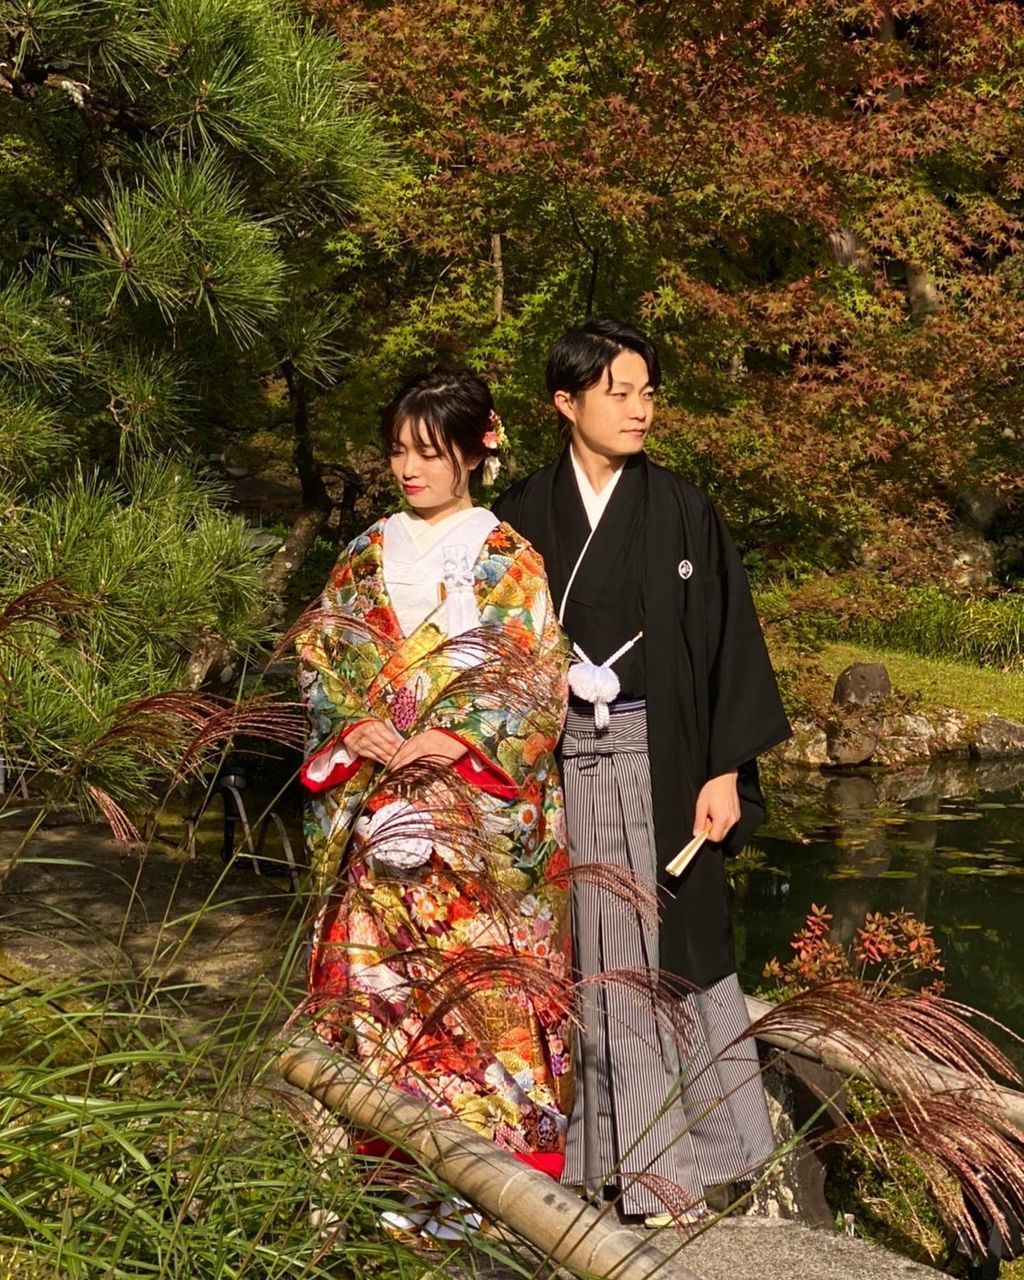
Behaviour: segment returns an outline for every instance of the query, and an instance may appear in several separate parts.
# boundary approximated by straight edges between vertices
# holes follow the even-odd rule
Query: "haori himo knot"
[[[581,660],[570,667],[568,677],[569,687],[575,696],[594,705],[595,727],[600,731],[607,729],[610,716],[609,705],[620,693],[620,681],[614,671],[607,665],[598,665],[588,661]]]
[[[610,705],[618,696],[621,690],[620,680],[612,668],[616,662],[633,648],[644,635],[640,631],[611,655],[603,664],[594,664],[579,645],[573,645],[573,651],[579,660],[569,668],[568,681],[571,691],[577,697],[594,705],[595,728],[599,733],[607,730],[610,718]]]

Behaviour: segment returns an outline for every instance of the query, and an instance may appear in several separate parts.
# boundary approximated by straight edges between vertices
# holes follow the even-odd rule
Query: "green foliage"
[[[254,640],[253,617],[260,600],[260,562],[250,549],[251,536],[241,520],[226,517],[217,505],[218,491],[195,476],[180,460],[135,463],[120,483],[78,473],[33,504],[21,507],[7,523],[13,589],[52,579],[87,602],[87,610],[66,620],[69,636],[99,661],[120,657],[138,645],[156,665],[174,668],[187,658],[198,634],[216,630],[239,645]]]
[[[0,147],[0,210],[19,220],[19,235],[0,241],[0,422],[11,404],[24,419],[26,397],[40,396],[60,432],[103,463],[172,443],[212,448],[218,436],[250,428],[240,409],[270,420],[274,409],[261,401],[268,381],[281,374],[279,333],[311,330],[296,366],[311,382],[328,383],[338,374],[337,332],[344,310],[331,295],[325,239],[389,167],[376,122],[336,43],[286,0],[173,0],[146,8],[111,0],[0,5],[0,27],[12,52],[0,113],[7,143]]]
[[[207,634],[222,635],[233,648],[244,648],[261,639],[262,557],[252,552],[251,536],[242,521],[226,516],[217,504],[218,493],[181,462],[138,462],[118,481],[78,472],[30,505],[0,494],[0,529],[7,555],[0,590],[0,617],[40,584],[54,584],[42,607],[23,611],[0,630],[0,752],[12,766],[51,784],[58,778],[63,799],[86,804],[88,787],[97,787],[124,803],[146,806],[147,792],[164,772],[138,751],[141,729],[129,736],[110,733],[123,719],[125,705],[183,684],[191,652]]]
[[[929,586],[903,587],[876,574],[860,570],[842,574],[810,577],[795,585],[786,583],[762,586],[757,593],[758,607],[766,625],[802,653],[815,653],[826,643],[847,640],[929,657],[946,658],[1012,671],[1024,670],[1024,593],[1008,591],[999,595],[959,594]]]
[[[0,613],[10,606],[14,621],[0,628],[0,753],[39,782],[59,779],[64,800],[142,804],[160,771],[124,732],[126,708],[202,678],[190,664],[196,653],[242,651],[265,639],[267,558],[206,479],[208,460],[254,429],[305,432],[309,399],[339,374],[346,309],[334,286],[326,243],[391,166],[363,89],[334,40],[290,0],[167,0],[141,6],[118,0],[0,0],[0,139]],[[304,500],[319,500],[322,487],[312,459],[302,477]],[[164,722],[152,732],[175,736]]]
[[[82,205],[96,226],[94,246],[83,245],[76,254],[82,265],[81,289],[109,317],[122,302],[138,308],[155,307],[170,326],[191,312],[201,312],[215,332],[222,324],[241,346],[250,343],[276,312],[281,301],[285,263],[277,250],[271,228],[252,218],[222,159],[213,152],[191,159],[157,150],[140,154],[137,180],[129,184],[114,179],[106,199]]]
[[[447,354],[489,371],[524,470],[558,449],[553,414],[539,411],[545,350],[567,322],[595,310],[642,322],[662,345],[666,376],[654,451],[684,474],[711,488],[745,547],[771,557],[793,552],[818,565],[846,564],[896,516],[940,531],[965,484],[1016,498],[1022,482],[1019,293],[1020,208],[1016,108],[1004,90],[1019,83],[1024,56],[1021,14],[975,1],[925,0],[894,19],[869,6],[794,2],[770,6],[585,3],[520,6],[446,0],[432,6],[321,1],[349,55],[373,81],[375,99],[409,156],[410,168],[371,201],[356,231],[333,238],[339,273],[355,298],[352,379],[323,410],[324,439],[336,423],[367,433],[373,410],[400,371]]]
[[[916,588],[907,592],[906,602],[891,619],[866,624],[859,638],[917,654],[973,661],[981,665],[1014,670],[1024,670],[1024,593],[1008,592],[997,598],[964,598],[951,595],[934,588]]]

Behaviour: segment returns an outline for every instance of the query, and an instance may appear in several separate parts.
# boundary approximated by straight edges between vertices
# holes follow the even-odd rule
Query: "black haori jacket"
[[[681,879],[659,874],[662,909],[660,960],[662,969],[704,988],[735,970],[729,897],[724,872],[724,857],[741,849],[765,816],[755,757],[791,735],[742,564],[725,526],[706,493],[641,454],[627,463],[628,472],[619,481],[642,507],[642,522],[627,519],[627,499],[614,492],[576,582],[595,576],[583,573],[589,563],[607,575],[619,548],[597,543],[608,520],[604,543],[618,530],[643,539],[643,557],[627,556],[643,573],[644,678],[655,834],[660,869],[691,839],[697,792],[708,779],[737,769],[742,817],[720,846],[707,844]],[[495,504],[494,511],[527,538],[546,560],[556,606],[582,541],[578,518],[581,507],[567,449],[558,461],[512,486]],[[574,585],[566,616],[571,628],[578,587]],[[607,655],[590,654],[599,663]]]

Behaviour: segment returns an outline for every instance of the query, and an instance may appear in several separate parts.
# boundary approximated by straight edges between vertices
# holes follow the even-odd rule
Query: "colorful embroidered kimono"
[[[299,640],[304,694],[314,725],[303,777],[312,796],[306,825],[320,906],[309,973],[310,994],[318,1033],[360,1059],[369,1070],[558,1177],[571,1100],[568,854],[561,788],[553,753],[565,717],[567,656],[539,557],[520,536],[486,512],[472,514],[464,528],[476,528],[476,546],[443,547],[444,578],[430,586],[437,606],[405,635],[387,584],[415,576],[418,556],[408,546],[388,564],[388,545],[399,547],[397,517],[378,522],[348,546],[330,578],[317,619]],[[345,736],[368,717],[391,723],[403,737],[438,728],[469,748],[454,767],[423,760],[392,772],[347,750]],[[423,556],[421,592],[438,557]]]

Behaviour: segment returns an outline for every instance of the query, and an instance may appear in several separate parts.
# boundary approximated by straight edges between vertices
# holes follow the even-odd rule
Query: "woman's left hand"
[[[701,789],[697,799],[693,830],[694,835],[701,834],[710,827],[709,840],[716,843],[722,841],[739,820],[741,813],[737,785],[737,773],[733,771],[708,780]]]
[[[389,768],[395,770],[416,760],[427,758],[452,763],[462,758],[468,751],[466,745],[440,730],[431,729],[413,735],[400,746],[390,761]]]

